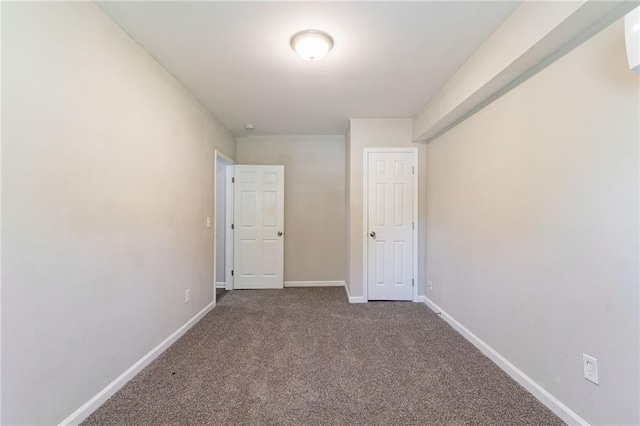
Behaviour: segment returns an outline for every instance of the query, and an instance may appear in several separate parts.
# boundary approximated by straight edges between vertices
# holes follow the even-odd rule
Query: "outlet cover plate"
[[[584,378],[592,382],[597,385],[599,385],[599,377],[598,364],[597,359],[588,355],[583,354],[583,372]]]

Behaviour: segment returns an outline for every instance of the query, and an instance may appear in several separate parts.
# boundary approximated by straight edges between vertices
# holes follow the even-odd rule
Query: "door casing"
[[[235,162],[231,161],[227,167],[226,180],[226,209],[225,224],[226,228],[225,237],[226,238],[225,245],[225,272],[226,290],[233,290],[234,275],[232,274],[234,262],[234,238],[232,226],[234,218],[234,195],[233,184],[235,177]]]
[[[234,166],[235,162],[230,158],[219,151],[215,149],[214,168],[214,175],[217,180],[217,176],[218,159],[222,159],[227,164],[225,188],[225,227],[227,232],[225,232],[225,290],[233,290],[233,277],[231,273],[233,266],[233,233],[231,229],[231,225],[233,220],[233,191],[232,180],[234,173]],[[213,228],[214,228],[214,254],[213,283],[214,301],[216,301],[216,290],[217,264],[216,260],[217,256],[217,242],[218,234],[217,223],[218,211],[217,194],[214,203]]]
[[[362,242],[363,246],[363,297],[365,302],[368,302],[368,231],[369,227],[368,210],[369,196],[368,198],[369,153],[412,153],[414,171],[413,176],[413,221],[415,224],[413,231],[412,253],[413,265],[413,302],[419,302],[418,291],[418,230],[419,226],[418,221],[418,178],[419,174],[418,151],[418,147],[391,147],[387,148],[363,148],[363,238]]]

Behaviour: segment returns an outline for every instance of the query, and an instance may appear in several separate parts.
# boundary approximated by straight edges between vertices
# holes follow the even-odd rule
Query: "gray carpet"
[[[423,304],[382,302],[349,306],[343,288],[307,288],[278,290],[229,292],[215,309],[87,419],[85,425],[201,424],[310,425],[471,424],[540,425],[563,424],[560,420]]]

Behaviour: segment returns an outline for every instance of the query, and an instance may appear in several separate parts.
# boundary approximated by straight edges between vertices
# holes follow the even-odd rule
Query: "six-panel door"
[[[413,165],[413,153],[394,153],[368,153],[368,181],[367,185],[368,197],[368,234],[367,283],[369,300],[412,300],[413,292],[413,196],[414,192]]]
[[[234,289],[252,289],[283,288],[284,219],[284,166],[271,166],[237,165],[235,169],[234,198]]]

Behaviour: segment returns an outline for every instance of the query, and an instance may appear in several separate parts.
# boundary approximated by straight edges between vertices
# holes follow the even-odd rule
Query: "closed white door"
[[[234,289],[256,289],[283,288],[284,218],[284,166],[236,165],[235,170],[234,195]]]
[[[413,300],[413,254],[414,168],[412,153],[377,153],[373,152],[368,154],[368,194],[367,217],[368,223],[367,272],[368,300]]]

